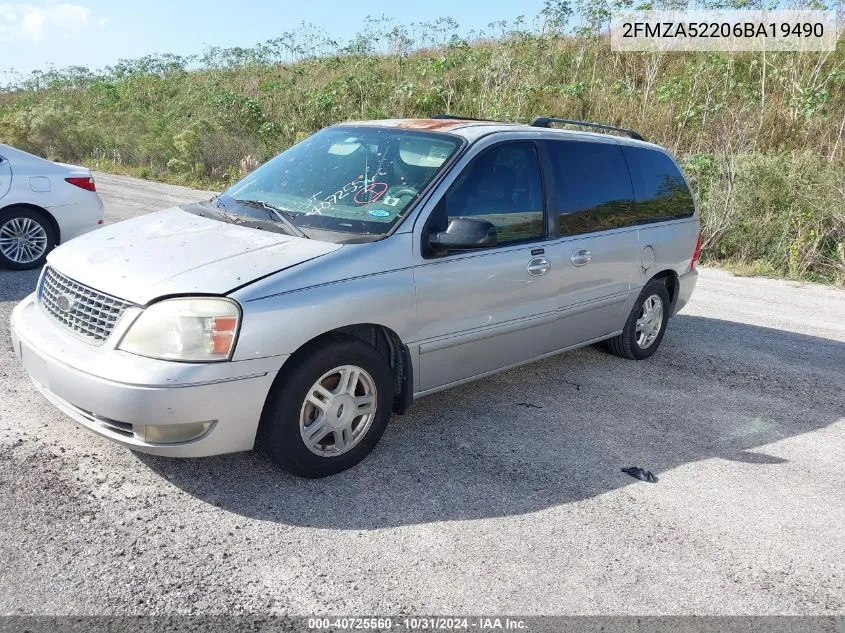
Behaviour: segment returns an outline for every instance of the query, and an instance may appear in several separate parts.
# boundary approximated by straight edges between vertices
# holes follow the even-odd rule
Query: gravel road
[[[13,357],[7,323],[13,304],[32,290],[38,274],[0,271],[0,564],[0,614],[171,614],[175,613],[376,614],[832,614],[845,612],[845,292],[833,288],[774,280],[737,278],[718,270],[704,269],[693,302],[671,322],[661,349],[651,360],[635,364],[588,347],[418,401],[407,415],[394,418],[376,452],[361,465],[329,480],[297,480],[253,453],[195,460],[175,460],[134,454],[75,426],[36,392]],[[203,196],[202,192],[98,173],[97,180],[110,222]],[[640,483],[619,471],[634,464],[658,473],[658,484]]]

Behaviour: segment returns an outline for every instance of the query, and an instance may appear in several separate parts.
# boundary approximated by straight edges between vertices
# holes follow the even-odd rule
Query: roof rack
[[[622,133],[634,139],[644,141],[645,139],[637,132],[633,130],[614,126],[583,121],[548,117],[536,117],[530,125],[534,127],[550,128],[552,123],[563,124],[607,130]]]

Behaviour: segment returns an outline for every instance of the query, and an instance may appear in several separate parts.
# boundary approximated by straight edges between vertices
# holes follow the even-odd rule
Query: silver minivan
[[[670,317],[687,304],[696,283],[700,241],[698,212],[687,183],[671,154],[626,129],[542,117],[529,126],[443,116],[429,119],[371,121],[332,126],[295,145],[210,201],[169,209],[112,225],[64,244],[51,253],[34,292],[16,307],[11,319],[13,345],[29,375],[47,399],[83,426],[131,449],[160,455],[196,457],[260,448],[285,469],[310,478],[333,474],[356,464],[374,448],[393,413],[402,414],[416,398],[579,346],[604,341],[611,352],[636,361],[650,357],[659,347]],[[552,127],[572,123],[612,133],[589,133]]]

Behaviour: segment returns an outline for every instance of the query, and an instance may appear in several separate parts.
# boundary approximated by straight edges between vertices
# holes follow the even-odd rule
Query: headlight
[[[165,360],[204,362],[228,360],[232,352],[240,323],[240,308],[233,300],[220,298],[198,297],[169,299],[155,303],[145,309],[129,329],[118,346],[122,350],[143,356]]]

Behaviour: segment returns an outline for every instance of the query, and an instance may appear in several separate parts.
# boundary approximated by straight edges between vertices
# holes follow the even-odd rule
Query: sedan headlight
[[[229,299],[206,297],[169,299],[155,303],[145,309],[129,329],[118,346],[121,350],[148,357],[165,360],[208,362],[227,360],[231,357],[240,322],[241,313],[238,304]]]

